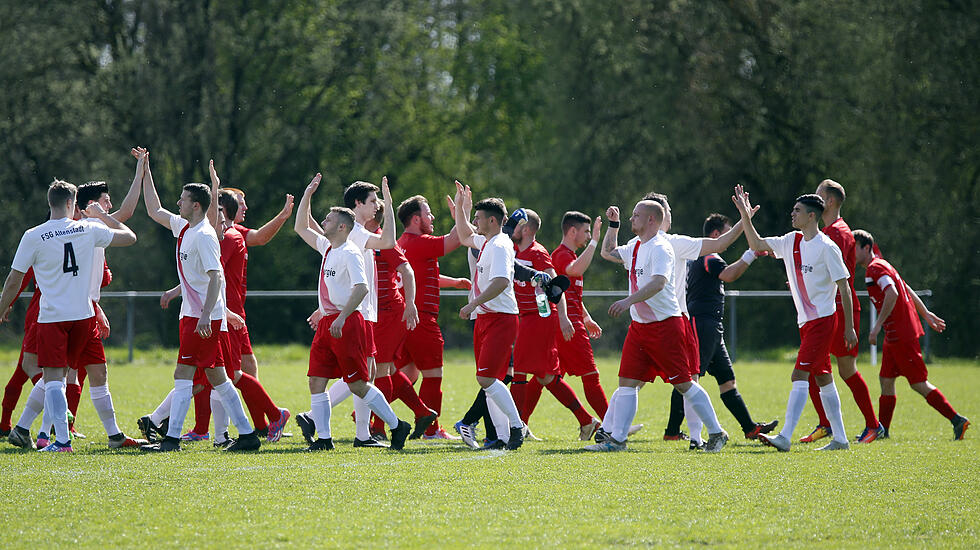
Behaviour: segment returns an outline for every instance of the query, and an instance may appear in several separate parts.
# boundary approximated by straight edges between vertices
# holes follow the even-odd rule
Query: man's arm
[[[841,295],[842,307],[844,311],[845,322],[844,333],[846,349],[851,349],[857,345],[858,339],[854,328],[853,309],[852,298],[848,279],[844,278],[836,281],[838,291]]]
[[[740,220],[725,233],[716,238],[702,238],[702,248],[699,256],[703,256],[714,253],[720,253],[724,251],[736,241],[743,231],[743,222]],[[756,213],[761,206],[757,205],[750,211],[750,217]]]
[[[454,278],[440,274],[439,279],[439,288],[452,288],[465,290],[469,290],[472,284],[470,280],[465,278]]]
[[[384,205],[382,231],[381,235],[373,235],[367,239],[364,247],[377,250],[394,248],[396,243],[395,230],[395,214],[393,206],[393,202],[387,181],[387,176],[382,178],[381,187]]]
[[[457,194],[458,199],[454,202],[456,207],[454,214],[456,224],[455,229],[461,244],[468,247],[474,247],[473,234],[473,229],[469,222],[469,212],[472,207],[472,196],[470,188],[468,186],[464,188],[460,182],[456,180]]]
[[[170,229],[170,219],[175,215],[163,208],[154,185],[150,165],[149,154],[147,151],[144,162],[145,162],[144,173],[142,181],[144,201],[149,217],[159,224]]]
[[[872,343],[876,343],[878,335],[882,328],[884,323],[892,312],[897,302],[898,297],[898,293],[893,283],[884,290],[884,296],[882,305],[875,322],[869,332],[869,338]]]
[[[727,265],[724,270],[719,273],[718,277],[721,281],[730,283],[736,281],[746,272],[750,265],[756,259],[756,255],[752,250],[748,250],[743,253],[741,258],[732,264]]]
[[[294,202],[294,195],[287,194],[283,208],[275,217],[258,229],[250,231],[246,234],[246,246],[261,246],[267,244],[280,230],[292,213]]]
[[[624,298],[613,303],[608,310],[609,315],[615,318],[629,310],[631,305],[648,300],[661,291],[665,286],[667,281],[666,277],[659,275],[655,275],[650,282],[640,288],[634,293]]]
[[[946,327],[946,322],[927,308],[921,299],[909,285],[903,281],[906,287],[907,291],[915,306],[917,312],[926,319],[927,324],[935,331],[940,333],[944,331]]]
[[[137,206],[141,188],[141,184],[144,170],[146,150],[142,148],[133,148],[131,152],[138,160],[134,177],[129,190],[118,210],[112,214],[113,218],[122,223],[124,223],[134,215]]]
[[[84,211],[85,215],[91,218],[97,218],[103,222],[111,231],[113,235],[110,247],[119,247],[130,246],[136,242],[137,238],[133,231],[125,225],[106,213],[98,202],[92,202]]]
[[[342,336],[343,325],[348,317],[357,307],[368,293],[368,286],[362,282],[354,285],[351,296],[343,308],[338,316],[333,322],[330,327],[330,332],[333,337],[338,338]]]
[[[601,230],[601,216],[596,216],[593,223],[592,238],[581,255],[568,265],[565,269],[566,275],[570,277],[579,277],[583,276],[593,260],[595,251],[597,247],[597,243]]]
[[[205,300],[195,332],[202,338],[210,338],[212,334],[210,317],[219,296],[222,284],[223,277],[220,270],[209,270],[207,274],[209,281]]]
[[[317,249],[316,243],[317,239],[320,234],[314,231],[309,227],[311,219],[310,210],[311,197],[316,190],[322,178],[321,174],[317,173],[304,191],[297,209],[297,215],[294,224],[294,231],[312,248]]]
[[[2,292],[0,295],[0,322],[5,322],[7,319],[7,313],[13,302],[18,297],[25,273],[12,268],[5,281]]]
[[[214,166],[214,162],[212,158],[209,162],[209,175],[211,183],[211,201],[208,209],[206,215],[209,222],[220,235],[222,232],[218,230],[218,222],[217,218],[218,204],[218,190],[220,186],[220,180],[217,175]]]
[[[583,301],[582,305],[584,320],[584,324],[589,337],[593,339],[597,339],[602,335],[602,327],[596,323],[588,311]]]
[[[181,296],[182,290],[180,284],[179,284],[173,288],[162,293],[160,300],[160,307],[163,309],[168,309],[170,302],[177,297]]]
[[[746,238],[751,249],[758,252],[772,252],[771,247],[761,238],[751,222],[752,216],[759,208],[753,208],[750,202],[749,193],[745,192],[741,185],[737,185],[735,189],[735,194],[732,199],[739,211],[741,216],[741,221]]]
[[[613,223],[620,223],[620,213],[617,206],[610,206],[607,210],[606,214],[610,222],[610,226],[607,230],[602,243],[602,249],[600,252],[601,257],[609,261],[623,265],[624,261],[615,250],[618,244],[618,227],[613,227]]]
[[[405,297],[406,307],[403,316],[403,320],[410,331],[417,326],[419,318],[417,308],[415,304],[416,290],[414,272],[411,266],[408,262],[404,262],[396,268],[401,276]]]

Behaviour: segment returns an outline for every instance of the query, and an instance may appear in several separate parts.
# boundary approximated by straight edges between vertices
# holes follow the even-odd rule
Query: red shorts
[[[827,374],[831,373],[830,350],[832,341],[836,332],[836,315],[831,315],[809,321],[799,328],[801,342],[795,368],[816,375]]]
[[[221,333],[221,320],[211,320],[211,326],[212,336],[206,339],[201,338],[195,331],[199,318],[185,316],[179,320],[179,352],[177,364],[206,368],[212,368],[216,366],[220,357]]]
[[[496,378],[501,381],[506,377],[518,331],[518,316],[514,314],[496,313],[485,313],[477,316],[474,328],[474,352],[477,370],[476,374],[481,377]]]
[[[543,319],[535,312],[519,317],[518,329],[514,349],[514,368],[515,372],[531,374],[540,377],[560,374],[556,339],[561,339],[557,313]]]
[[[220,358],[217,363],[223,364],[229,373],[236,371],[241,370],[242,356],[246,347],[250,348],[250,344],[248,344],[248,333],[246,328],[236,330],[229,326],[228,331],[222,334],[222,338],[219,342],[219,350]]]
[[[36,331],[38,312],[36,311],[28,311],[28,315],[25,321],[25,329],[24,338],[22,344],[22,352],[25,353],[37,354],[37,329]]]
[[[700,355],[699,342],[696,329],[693,318],[689,318],[685,315],[681,315],[684,321],[684,344],[686,356],[688,363],[688,367],[691,373],[692,377],[700,375]]]
[[[367,350],[367,356],[372,357],[376,357],[377,353],[377,349],[374,335],[375,331],[376,323],[369,321],[364,321],[365,329],[365,350]]]
[[[880,378],[895,378],[905,376],[910,384],[925,382],[927,378],[927,369],[922,356],[919,342],[917,338],[890,340],[886,337],[883,347],[882,360],[880,372]]]
[[[103,343],[100,337],[97,325],[94,325],[91,336],[78,356],[73,363],[69,363],[70,367],[77,370],[81,370],[90,365],[100,365],[106,363]]]
[[[35,330],[37,340],[38,366],[42,368],[77,368],[78,360],[91,342],[95,329],[95,320],[94,316],[87,319],[49,323],[37,323]]]
[[[252,355],[254,354],[247,325],[246,325],[238,332],[240,333],[237,339],[238,343],[236,345],[232,339],[233,345],[240,346],[240,355]],[[229,326],[229,331],[233,330]]]
[[[571,340],[566,342],[561,335],[556,336],[557,350],[559,361],[559,367],[563,375],[583,376],[597,371],[592,348],[583,322],[574,323],[575,332]]]
[[[658,322],[646,323],[631,322],[623,347],[619,376],[631,379],[652,382],[658,377],[671,384],[681,384],[692,380],[685,343],[685,323],[682,317],[676,316]]]
[[[219,344],[218,354],[215,359],[215,368],[224,367],[226,374],[233,383],[237,372],[240,370],[240,360],[236,365],[230,361],[225,360],[232,354],[230,332],[226,331],[218,332]],[[212,387],[206,375],[206,369],[199,367],[195,371],[193,381],[194,385],[202,385],[208,388]]]
[[[830,354],[836,357],[842,357],[846,356],[857,357],[859,345],[855,345],[852,349],[846,349],[846,343],[844,338],[845,318],[844,313],[842,308],[838,307],[835,313],[836,323],[836,329],[831,343]],[[856,335],[860,335],[860,311],[856,310],[853,313],[853,322]]]
[[[381,364],[394,362],[400,351],[408,335],[408,330],[403,318],[405,307],[395,309],[379,311],[378,323],[374,327],[374,340],[377,353],[375,357],[377,363]]]
[[[326,316],[321,319],[316,330],[310,353],[308,376],[332,379],[342,379],[346,382],[360,380],[369,381],[369,374],[367,364],[367,323],[359,312],[355,311],[345,320],[341,338],[334,338],[330,333],[330,326],[338,316],[337,314]]]
[[[396,360],[396,366],[400,368],[413,363],[420,370],[436,369],[443,367],[443,354],[444,342],[436,314],[429,312],[419,312],[419,322],[415,329],[409,332],[401,350]]]

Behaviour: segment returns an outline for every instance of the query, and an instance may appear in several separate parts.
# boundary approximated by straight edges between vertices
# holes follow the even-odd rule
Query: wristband
[[[750,265],[756,258],[755,252],[750,249],[745,251],[741,257],[742,261]]]
[[[619,228],[620,226],[620,221],[611,221],[611,219],[608,223],[610,228]]]
[[[596,240],[595,239],[591,239],[587,246],[590,247],[596,247],[598,244]]]

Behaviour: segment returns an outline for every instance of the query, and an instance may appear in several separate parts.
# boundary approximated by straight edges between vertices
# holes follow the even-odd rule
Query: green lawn
[[[685,444],[661,441],[669,388],[658,383],[642,389],[637,420],[648,427],[630,440],[630,452],[598,455],[579,452],[575,419],[545,392],[530,425],[543,442],[529,442],[517,452],[474,452],[458,444],[410,442],[403,453],[351,448],[350,402],[338,406],[333,417],[336,451],[309,455],[294,423],[289,424],[296,437],[265,446],[258,454],[232,455],[212,451],[210,443],[191,443],[179,454],[141,456],[135,451],[111,451],[85,390],[76,427],[90,438],[76,442],[75,454],[43,455],[0,443],[0,518],[0,548],[34,547],[50,540],[85,547],[151,545],[155,547],[398,546],[417,547],[498,546],[728,546],[975,547],[980,530],[980,493],[975,482],[980,463],[980,431],[968,432],[967,441],[953,442],[950,424],[902,383],[891,439],[837,453],[815,453],[812,446],[797,445],[787,455],[744,440],[710,380],[705,385],[733,441],[718,455],[689,452]],[[109,350],[110,381],[120,425],[134,435],[136,418],[151,411],[172,385],[173,350],[140,352],[134,365],[123,364],[124,350]],[[309,409],[305,347],[258,347],[261,379],[277,403],[295,412]],[[740,389],[757,420],[783,419],[791,362],[742,362],[736,367]],[[961,414],[979,419],[980,371],[972,361],[943,361],[932,364],[931,377]],[[462,415],[476,391],[471,357],[455,352],[447,357],[443,422],[449,426]],[[847,427],[852,437],[860,431],[862,420],[845,385],[838,380]],[[608,395],[614,390],[618,362],[613,357],[600,363]],[[877,401],[877,371],[861,356],[861,368]],[[816,417],[808,407],[796,436],[807,434]],[[9,349],[0,351],[5,378],[17,356]],[[408,417],[407,409],[399,404],[395,410]]]

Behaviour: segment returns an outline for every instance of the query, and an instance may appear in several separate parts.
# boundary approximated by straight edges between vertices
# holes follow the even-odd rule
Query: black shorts
[[[720,320],[708,318],[703,319],[695,317],[695,326],[699,341],[700,377],[710,374],[714,377],[719,385],[735,379],[732,363],[725,344],[723,326]]]

